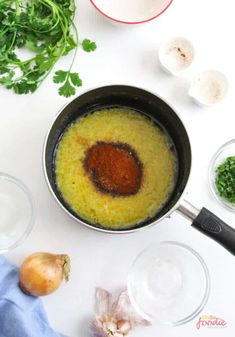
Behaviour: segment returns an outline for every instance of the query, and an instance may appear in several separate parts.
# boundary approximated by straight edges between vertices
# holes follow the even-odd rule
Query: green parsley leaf
[[[74,83],[72,84],[78,87],[82,86],[82,80],[80,78],[78,73],[70,73],[69,75],[72,83]]]
[[[28,83],[27,80],[23,80],[19,82],[15,84],[14,84],[13,88],[15,92],[15,93],[20,94],[24,94],[33,93],[37,88],[37,87],[36,83]]]
[[[71,96],[75,94],[75,88],[70,84],[69,79],[67,79],[63,86],[59,88],[59,95],[66,97],[66,98]]]
[[[40,63],[40,65],[38,67],[39,71],[42,72],[48,71],[53,67],[54,63],[53,57],[52,59],[45,60],[44,62]]]
[[[96,43],[88,39],[84,39],[82,43],[83,50],[87,52],[95,51],[97,47]]]
[[[0,66],[0,75],[4,74],[8,72],[8,68],[3,66]]]
[[[44,51],[45,47],[46,46],[40,45],[41,46],[36,45],[34,41],[30,40],[28,40],[30,41],[26,40],[25,45],[25,47],[31,51],[36,52],[40,52]]]
[[[60,70],[56,71],[54,76],[53,78],[53,82],[56,83],[63,83],[66,79],[68,72],[66,71],[65,71]]]

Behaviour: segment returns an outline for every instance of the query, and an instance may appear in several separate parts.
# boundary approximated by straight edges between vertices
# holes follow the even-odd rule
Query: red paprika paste
[[[85,168],[88,173],[93,184],[102,192],[111,194],[114,196],[126,196],[136,194],[140,189],[142,177],[142,164],[139,159],[136,152],[128,144],[120,143],[115,143],[97,142],[87,151],[84,163]]]

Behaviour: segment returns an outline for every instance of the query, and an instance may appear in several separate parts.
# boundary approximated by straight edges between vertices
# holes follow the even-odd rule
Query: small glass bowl
[[[222,164],[226,159],[227,157],[231,156],[235,156],[235,140],[231,140],[221,146],[213,156],[209,165],[209,174],[208,176],[210,191],[217,201],[228,210],[235,212],[235,203],[234,205],[230,203],[224,198],[220,196],[215,183],[216,174],[216,170],[218,166]]]
[[[181,243],[168,241],[170,242],[162,242],[154,244],[140,253],[134,262],[128,276],[127,286],[130,299],[133,306],[138,313],[144,318],[153,323],[162,325],[175,326],[181,325],[190,321],[198,315],[203,309],[208,299],[210,291],[210,279],[208,270],[204,261],[199,254],[189,247]]]
[[[27,187],[18,179],[10,175],[4,173],[0,173],[0,254],[6,253],[8,251],[16,247],[24,241],[31,231],[33,227],[35,221],[35,217],[34,204],[31,193]]]

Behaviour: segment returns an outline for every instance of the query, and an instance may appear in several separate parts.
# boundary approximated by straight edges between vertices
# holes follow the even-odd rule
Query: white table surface
[[[208,303],[202,314],[210,314],[224,318],[228,324],[225,329],[216,328],[212,329],[204,328],[197,330],[195,325],[198,318],[183,326],[175,328],[154,326],[137,330],[131,335],[138,337],[158,336],[163,337],[214,336],[233,337],[235,332],[234,308],[235,304],[235,258],[217,244],[192,228],[187,220],[175,213],[168,219],[146,230],[131,234],[119,236],[100,233],[82,226],[73,220],[62,211],[51,196],[45,182],[42,169],[42,145],[47,130],[56,113],[68,100],[57,95],[57,88],[49,78],[34,95],[18,96],[0,87],[0,170],[16,176],[24,181],[32,191],[36,202],[37,219],[34,229],[24,244],[5,256],[18,265],[28,255],[36,251],[46,251],[70,254],[72,261],[71,281],[63,286],[55,293],[43,299],[52,327],[71,337],[89,337],[88,325],[93,313],[94,292],[95,286],[101,286],[113,291],[124,285],[129,268],[135,256],[150,243],[162,240],[176,240],[187,244],[199,252],[208,264],[211,276],[212,288]],[[110,84],[127,84],[142,87],[152,91],[168,100],[176,109],[187,127],[192,142],[193,160],[192,176],[188,188],[188,199],[199,207],[205,205],[235,228],[235,215],[224,209],[210,196],[207,181],[208,164],[211,157],[220,145],[235,137],[234,68],[235,55],[234,50],[234,1],[204,0],[175,0],[166,13],[152,23],[128,30],[113,26],[95,11],[88,0],[82,0],[77,2],[78,8],[78,17],[77,24],[81,38],[88,37],[95,40],[98,46],[97,52],[89,54],[79,51],[74,69],[79,71],[84,84],[77,95],[90,88]],[[202,109],[196,106],[187,95],[190,78],[199,71],[208,67],[219,69],[227,75],[230,82],[230,91],[226,99],[219,105],[210,109]],[[160,69],[157,58],[157,52],[159,43],[169,37],[178,35],[188,37],[195,44],[197,55],[195,63],[189,73],[179,78],[174,78],[166,74]],[[59,63],[58,68],[65,68],[71,57],[66,57]]]

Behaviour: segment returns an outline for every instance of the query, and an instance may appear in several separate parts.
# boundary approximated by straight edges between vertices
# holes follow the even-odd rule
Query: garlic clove
[[[130,331],[131,329],[131,325],[130,321],[126,320],[122,319],[124,320],[119,320],[117,323],[117,327],[118,331],[122,333],[123,335],[127,335]]]
[[[106,321],[108,322],[103,322],[103,328],[106,329],[104,330],[108,332],[115,333],[117,330],[117,325],[116,323],[111,321]]]

